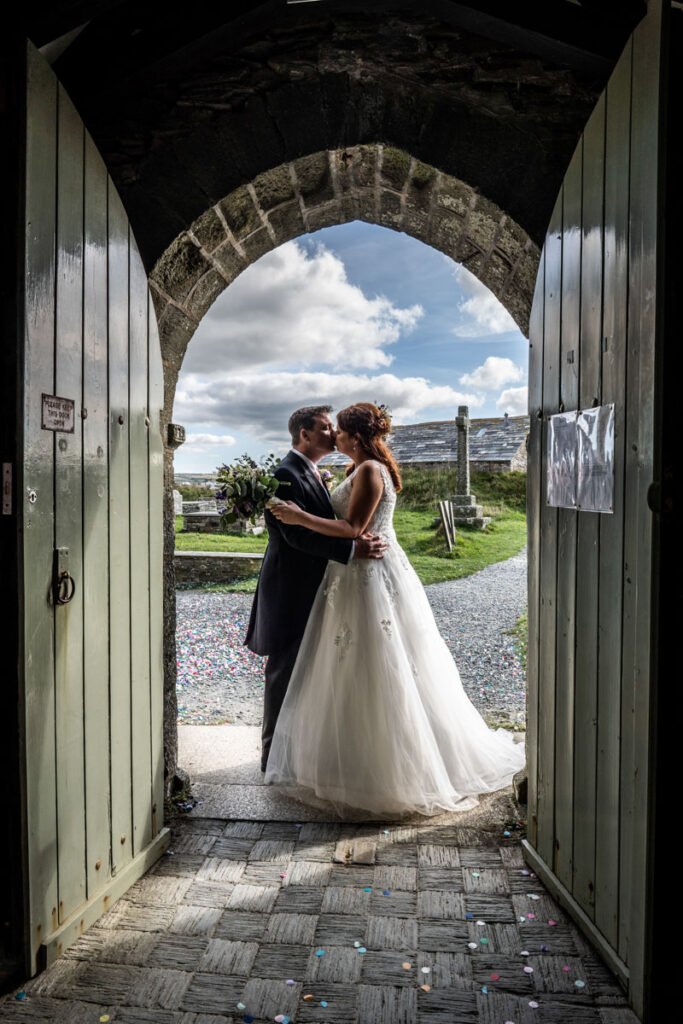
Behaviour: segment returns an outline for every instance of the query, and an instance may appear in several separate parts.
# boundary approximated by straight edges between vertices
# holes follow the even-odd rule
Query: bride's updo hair
[[[363,451],[371,458],[383,463],[388,469],[397,493],[403,487],[398,466],[385,440],[391,429],[391,419],[386,409],[367,402],[360,402],[343,409],[337,413],[337,422],[340,428],[349,434],[356,437]],[[347,470],[347,475],[355,467],[351,465]]]

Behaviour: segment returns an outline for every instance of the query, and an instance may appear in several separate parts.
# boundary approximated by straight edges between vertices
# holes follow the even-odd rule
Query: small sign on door
[[[42,393],[42,429],[73,433],[75,425],[75,404],[74,400]]]

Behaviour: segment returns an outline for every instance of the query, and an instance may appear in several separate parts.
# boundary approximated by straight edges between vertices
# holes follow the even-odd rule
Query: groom
[[[302,527],[283,524],[266,509],[265,518],[269,539],[254,597],[245,643],[253,652],[266,656],[261,770],[265,771],[274,730],[316,593],[329,559],[345,564],[352,558],[382,558],[385,544],[372,534],[365,534],[355,540],[327,537]],[[286,485],[278,488],[276,497],[293,501],[307,512],[334,520],[335,515],[329,496],[317,469],[317,462],[335,449],[335,429],[329,415],[331,406],[302,407],[292,414],[288,424],[293,446],[273,474]]]

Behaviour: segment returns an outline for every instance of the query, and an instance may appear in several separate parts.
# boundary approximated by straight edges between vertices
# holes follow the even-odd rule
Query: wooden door
[[[530,327],[529,570],[528,762],[529,772],[529,836],[525,853],[544,881],[584,929],[622,981],[639,1016],[646,1014],[651,933],[652,834],[655,666],[653,597],[659,524],[649,504],[649,490],[661,473],[657,455],[658,362],[663,344],[662,238],[663,178],[663,4],[656,2],[633,34],[578,143],[549,225],[538,277]],[[612,514],[553,507],[547,502],[548,416],[613,403],[615,413],[614,504]]]
[[[162,446],[160,422],[163,385],[158,333],[146,276],[121,200],[75,108],[42,56],[28,43],[25,55],[25,85],[23,235],[23,283],[18,312],[22,327],[19,343],[15,510],[18,545],[19,629],[19,692],[22,865],[25,895],[24,950],[30,972],[54,958],[161,854],[168,840],[163,824],[162,675]]]

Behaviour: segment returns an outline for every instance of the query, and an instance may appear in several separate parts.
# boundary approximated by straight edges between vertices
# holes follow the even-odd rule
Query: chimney
[[[508,412],[504,412],[504,426],[506,429],[509,425],[509,417]]]

